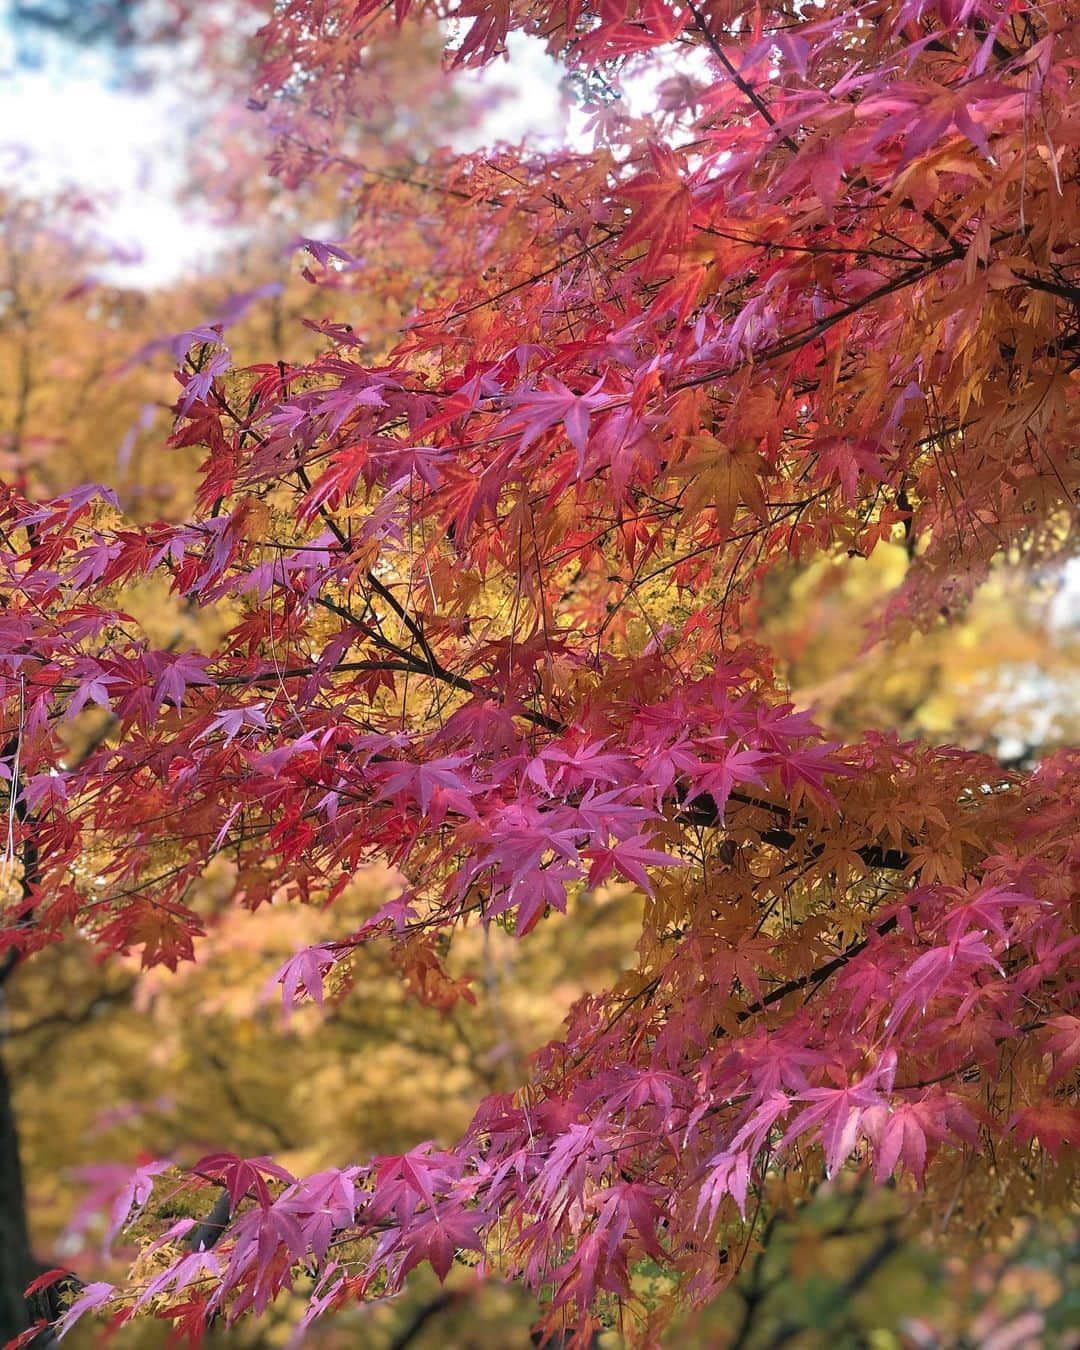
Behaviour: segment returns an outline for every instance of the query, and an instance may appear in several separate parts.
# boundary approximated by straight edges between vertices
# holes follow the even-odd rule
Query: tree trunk
[[[0,1345],[30,1326],[30,1317],[23,1291],[35,1276],[38,1268],[32,1254],[26,1217],[25,1200],[17,1130],[10,1082],[2,1053],[0,1053]]]

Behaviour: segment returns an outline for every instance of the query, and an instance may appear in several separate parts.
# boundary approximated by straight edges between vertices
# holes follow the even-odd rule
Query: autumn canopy
[[[515,1091],[480,1099],[464,1137],[299,1176],[270,1158],[209,1154],[188,1174],[148,1162],[118,1201],[115,1224],[146,1220],[166,1192],[195,1196],[186,1218],[153,1218],[160,1259],[117,1284],[90,1283],[61,1318],[165,1316],[188,1332],[263,1312],[287,1289],[306,1299],[305,1324],[391,1293],[425,1263],[443,1278],[458,1259],[533,1291],[559,1336],[605,1326],[659,1344],[675,1311],[707,1306],[737,1271],[771,1214],[841,1176],[897,1187],[917,1221],[971,1232],[1069,1194],[1079,1133],[1076,891],[1078,754],[1066,748],[1014,769],[989,754],[871,731],[844,744],[789,699],[758,620],[779,569],[900,549],[906,566],[864,635],[866,653],[959,619],[994,565],[1053,571],[1075,550],[1080,342],[1080,9],[1007,0],[770,2],[289,0],[265,18],[248,84],[275,180],[293,193],[332,181],[351,203],[341,238],[302,241],[321,314],[240,360],[228,309],[159,337],[177,365],[172,439],[157,452],[199,468],[183,510],[131,511],[109,484],[71,482],[46,500],[15,474],[0,494],[0,704],[10,809],[0,867],[5,974],[74,931],[147,967],[197,961],[208,915],[198,896],[211,868],[231,910],[332,904],[371,865],[393,868],[391,897],[342,938],[340,926],[281,965],[273,997],[290,1007],[342,997],[357,951],[385,946],[410,993],[445,1010],[475,994],[452,960],[454,934],[492,927],[532,943],[606,885],[642,895],[637,956],[609,991],[585,997]],[[442,19],[449,66],[496,63],[515,29],[543,39],[587,102],[589,148],[431,153],[368,170],[356,131],[381,96],[374,69]],[[161,641],[131,610],[139,586],[218,619],[212,642]],[[651,92],[641,117],[612,95],[621,78]]]

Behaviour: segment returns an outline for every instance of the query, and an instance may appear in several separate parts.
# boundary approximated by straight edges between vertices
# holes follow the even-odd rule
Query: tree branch
[[[231,1218],[231,1207],[229,1191],[223,1186],[213,1206],[205,1218],[190,1230],[183,1239],[182,1245],[192,1252],[205,1251],[212,1249],[224,1232]]]
[[[741,1022],[779,1002],[791,994],[810,987],[817,987],[828,979],[868,946],[873,935],[882,936],[896,928],[898,923],[896,916],[892,916],[873,928],[872,935],[853,943],[837,956],[804,976],[790,980],[772,990],[757,1003],[739,1012],[736,1019]]]
[[[420,1306],[402,1329],[393,1339],[390,1344],[390,1350],[405,1350],[413,1342],[430,1320],[443,1311],[458,1304],[467,1296],[463,1290],[444,1290]]]

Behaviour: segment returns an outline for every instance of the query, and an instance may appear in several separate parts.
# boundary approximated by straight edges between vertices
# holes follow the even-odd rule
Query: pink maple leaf
[[[650,896],[654,895],[651,879],[646,869],[650,866],[681,867],[689,865],[686,860],[674,857],[652,847],[649,838],[642,834],[636,834],[609,847],[588,850],[585,855],[593,861],[587,880],[590,887],[594,887],[614,872],[619,872],[635,883]]]
[[[578,471],[583,469],[591,416],[594,411],[610,405],[612,397],[600,392],[604,381],[602,376],[585,394],[577,395],[558,379],[549,378],[545,389],[528,391],[520,395],[513,410],[499,426],[500,433],[520,431],[519,447],[525,449],[544,433],[560,423],[578,454]]]

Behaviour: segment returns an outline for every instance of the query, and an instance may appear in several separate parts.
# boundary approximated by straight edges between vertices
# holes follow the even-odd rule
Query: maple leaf
[[[265,1178],[270,1177],[290,1184],[296,1180],[291,1173],[265,1156],[245,1159],[230,1153],[221,1152],[207,1155],[194,1164],[190,1170],[196,1175],[219,1179],[228,1192],[231,1206],[234,1211],[242,1198],[252,1193],[259,1206],[265,1209],[271,1205],[271,1195]]]
[[[429,1262],[440,1282],[445,1282],[457,1249],[483,1251],[483,1245],[477,1230],[482,1217],[463,1211],[443,1208],[438,1216],[419,1224],[411,1224],[401,1240],[406,1252],[399,1272],[402,1276],[425,1259]]]
[[[621,1293],[626,1285],[617,1250],[613,1262],[606,1253],[602,1233],[590,1232],[580,1243],[572,1255],[553,1272],[552,1277],[557,1286],[552,1301],[552,1307],[556,1309],[572,1298],[583,1309],[590,1303],[599,1288],[606,1288],[615,1293]],[[613,1264],[618,1268],[612,1271]]]
[[[615,783],[625,776],[628,768],[626,758],[617,752],[605,749],[607,738],[575,746],[554,744],[545,747],[529,764],[525,776],[548,792],[580,787],[587,783]],[[547,770],[548,764],[557,766],[550,779]]]
[[[686,776],[691,786],[685,795],[688,803],[703,794],[708,794],[715,804],[717,815],[722,818],[730,795],[736,783],[747,783],[764,787],[765,781],[761,771],[768,763],[768,756],[757,750],[735,748],[718,738],[705,738],[695,743],[695,747],[707,748],[713,753],[707,758],[696,758],[696,763],[687,768]]]
[[[267,728],[267,721],[264,701],[259,701],[242,707],[220,710],[213,714],[211,722],[195,739],[200,740],[207,739],[216,734],[221,734],[224,738],[224,744],[229,745],[246,726],[263,731]]]
[[[1080,1146],[1080,1108],[1058,1101],[1048,1099],[1013,1114],[1008,1127],[1024,1142],[1035,1140],[1056,1159],[1064,1143],[1073,1148]]]
[[[142,946],[141,964],[144,968],[161,964],[174,971],[181,961],[191,961],[194,956],[194,938],[203,934],[202,926],[194,914],[165,902],[140,899],[125,908],[102,931],[102,937],[124,951],[136,946]]]
[[[528,934],[549,908],[565,913],[567,905],[567,887],[580,877],[580,870],[567,864],[553,862],[537,868],[531,875],[524,876],[512,886],[507,896],[506,907],[516,902],[517,907],[514,933],[519,938]],[[497,900],[489,908],[489,913],[496,914],[503,908]]]
[[[100,1281],[88,1284],[65,1310],[56,1323],[56,1334],[58,1339],[63,1338],[86,1312],[99,1309],[109,1301],[116,1291],[115,1285]]]
[[[832,803],[836,800],[826,784],[826,776],[843,777],[856,777],[858,770],[838,759],[831,753],[837,748],[835,743],[824,742],[819,744],[799,747],[787,747],[779,758],[780,778],[785,787],[792,788],[799,784],[808,786],[827,802]]]
[[[683,495],[684,509],[691,514],[708,505],[714,513],[721,536],[729,534],[739,505],[746,505],[762,523],[768,521],[768,509],[759,477],[764,470],[764,462],[753,441],[741,441],[731,446],[724,445],[711,435],[696,435],[687,441],[694,453],[681,460],[674,471],[678,476],[689,480]]]
[[[374,800],[387,800],[396,796],[410,796],[417,801],[423,814],[428,814],[435,802],[435,818],[441,820],[449,809],[474,818],[477,814],[470,798],[483,790],[481,785],[464,778],[461,771],[468,762],[466,756],[456,755],[421,763],[383,763],[373,769],[373,776],[384,784]]]
[[[108,1247],[118,1232],[127,1224],[136,1220],[153,1194],[154,1178],[166,1169],[167,1164],[161,1161],[148,1163],[134,1171],[117,1195],[112,1207],[109,1226],[104,1239],[104,1246]]]
[[[298,1004],[298,995],[305,992],[317,1005],[322,1005],[324,1000],[324,976],[337,960],[336,953],[324,946],[314,946],[302,950],[282,964],[271,979],[271,985],[281,984],[284,1007],[288,1012]]]
[[[354,266],[355,260],[349,252],[337,244],[323,242],[302,236],[300,236],[289,245],[289,250],[302,249],[309,253],[321,266],[326,267],[337,261]]]
[[[661,1116],[666,1117],[671,1111],[676,1093],[682,1086],[682,1080],[678,1075],[657,1069],[626,1075],[629,1079],[625,1086],[613,1093],[606,1102],[606,1112],[613,1113],[619,1110],[634,1111],[651,1101],[659,1108]]]
[[[914,1012],[924,1016],[931,1000],[952,992],[958,977],[963,978],[972,970],[988,966],[1003,974],[1002,968],[980,932],[968,932],[955,942],[931,949],[915,959],[902,975],[898,983],[898,991],[884,1023],[894,1034],[909,1013]]]
[[[226,347],[212,354],[199,369],[193,372],[177,371],[176,378],[183,391],[176,405],[177,417],[187,417],[193,406],[206,401],[216,379],[231,369],[232,363],[231,353]]]
[[[393,1212],[400,1223],[410,1218],[422,1200],[431,1209],[435,1204],[435,1188],[444,1188],[457,1177],[459,1165],[452,1154],[436,1150],[430,1142],[425,1142],[404,1154],[377,1158],[374,1163],[376,1186],[371,1203],[372,1213],[377,1217]]]
[[[658,142],[649,142],[648,153],[652,168],[637,175],[622,186],[619,195],[635,207],[630,222],[622,231],[620,247],[624,252],[643,242],[648,244],[647,265],[654,266],[666,255],[681,252],[688,236],[693,199],[690,189],[682,177],[677,158],[671,148]]]
[[[511,19],[509,0],[462,0],[455,12],[458,19],[472,18],[473,20],[454,55],[454,65],[482,64],[503,50]]]
[[[24,1347],[28,1347],[44,1333],[50,1330],[50,1322],[45,1318],[40,1318],[16,1336],[5,1342],[4,1350],[24,1350]],[[29,1299],[31,1286],[27,1286],[26,1297]],[[54,1335],[58,1324],[53,1324]],[[56,1339],[60,1340],[60,1335],[56,1335]]]
[[[897,1057],[890,1051],[872,1072],[856,1083],[837,1087],[809,1088],[799,1094],[799,1100],[812,1103],[794,1117],[780,1142],[780,1148],[784,1148],[811,1129],[817,1128],[825,1154],[827,1175],[834,1176],[854,1149],[861,1134],[868,1133],[867,1112],[882,1104],[881,1092],[889,1089]]]
[[[605,380],[602,375],[584,394],[577,395],[558,379],[547,377],[545,388],[524,392],[516,397],[513,410],[499,424],[498,433],[519,433],[518,445],[523,451],[547,431],[561,423],[578,456],[578,474],[583,472],[591,415],[612,402],[612,397],[601,392]]]
[[[1068,1075],[1080,1062],[1080,1018],[1069,1014],[1060,1014],[1048,1019],[1046,1027],[1054,1029],[1053,1034],[1045,1040],[1045,1050],[1054,1056],[1054,1062],[1049,1081],[1054,1082]]]
[[[886,476],[882,461],[882,448],[866,441],[850,440],[834,435],[814,443],[807,450],[817,457],[812,476],[819,482],[833,479],[841,484],[845,500],[852,505],[858,500],[858,483],[860,474],[865,474],[877,482],[885,482]]]
[[[717,1214],[724,1197],[729,1194],[735,1201],[741,1215],[745,1217],[751,1158],[748,1150],[743,1149],[733,1153],[724,1153],[716,1156],[710,1161],[705,1179],[700,1187],[695,1215],[696,1222],[705,1214],[707,1227],[711,1228],[716,1222]]]
[[[1028,907],[1039,909],[1045,904],[1023,893],[1002,887],[983,887],[974,882],[967,891],[962,893],[963,901],[948,908],[940,926],[950,943],[958,942],[965,933],[977,929],[995,933],[1002,941],[1007,941],[1008,931],[1004,916],[1007,910]]]
[[[880,1181],[893,1174],[901,1162],[911,1173],[917,1184],[923,1185],[928,1155],[928,1135],[933,1141],[946,1138],[942,1107],[931,1098],[918,1102],[905,1102],[890,1108],[873,1108],[863,1117],[875,1149],[875,1174]]]
[[[635,834],[608,847],[586,850],[585,856],[592,860],[588,878],[588,886],[595,887],[614,872],[619,872],[635,883],[650,896],[654,895],[651,878],[646,870],[648,866],[679,867],[689,866],[687,861],[667,854],[651,846],[651,840],[643,834]]]
[[[152,697],[156,706],[169,701],[178,709],[182,708],[185,695],[189,686],[208,686],[213,684],[213,679],[207,672],[206,659],[197,653],[190,652],[179,655],[162,669],[154,686]]]
[[[69,1276],[70,1272],[62,1267],[54,1267],[44,1272],[33,1280],[24,1291],[24,1295],[28,1297],[37,1292],[51,1287],[63,1279]]]

